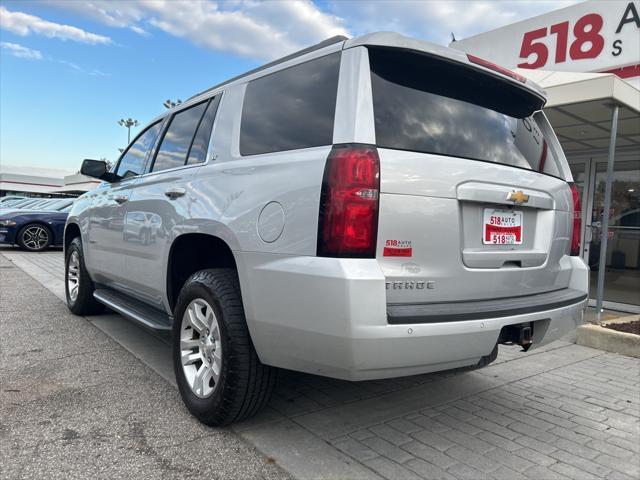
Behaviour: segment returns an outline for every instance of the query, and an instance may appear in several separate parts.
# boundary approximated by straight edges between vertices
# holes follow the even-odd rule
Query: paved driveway
[[[640,361],[560,341],[524,355],[517,348],[501,347],[498,360],[483,371],[438,373],[390,380],[353,383],[282,371],[269,409],[232,429],[207,429],[189,420],[174,390],[167,339],[154,337],[114,314],[88,317],[86,323],[68,315],[59,299],[63,296],[62,256],[59,251],[33,255],[3,249],[9,267],[15,266],[16,281],[6,281],[3,273],[2,312],[29,306],[35,325],[45,326],[52,335],[46,351],[66,359],[78,348],[58,327],[75,321],[95,355],[90,364],[112,369],[110,355],[122,346],[134,356],[120,359],[118,375],[95,374],[90,368],[81,369],[92,384],[109,393],[90,429],[68,426],[77,420],[65,416],[57,420],[58,391],[71,381],[56,373],[55,364],[38,367],[40,353],[29,353],[28,340],[14,340],[22,319],[3,313],[2,342],[10,347],[0,366],[3,406],[0,438],[3,461],[15,473],[31,454],[45,458],[50,472],[72,472],[58,444],[77,442],[81,452],[93,458],[128,444],[117,437],[137,438],[140,420],[150,422],[154,434],[137,444],[131,456],[113,467],[134,476],[142,460],[177,477],[184,463],[174,463],[161,447],[198,443],[202,437],[211,447],[198,453],[204,463],[210,455],[213,475],[225,472],[225,478],[286,475],[277,465],[296,478],[349,478],[421,479],[507,478],[564,479],[631,479],[640,477]],[[31,394],[22,377],[37,376],[39,369],[51,374],[46,386]],[[102,405],[95,388],[74,379],[71,398],[84,398],[94,388],[94,400]],[[34,413],[20,413],[20,408],[12,404],[32,404]],[[237,469],[239,459],[246,458],[246,471]],[[162,423],[179,428],[161,428]],[[105,429],[110,433],[92,435]]]

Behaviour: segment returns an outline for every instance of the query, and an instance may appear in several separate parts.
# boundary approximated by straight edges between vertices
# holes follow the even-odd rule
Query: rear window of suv
[[[385,48],[370,48],[369,53],[375,122],[376,142],[379,147],[445,155],[498,163],[546,173],[557,174],[555,158],[533,113],[542,108],[542,102],[534,95],[503,80],[459,64],[415,52]]]
[[[240,153],[244,156],[328,145],[332,143],[340,59],[340,53],[338,52],[291,67],[257,79],[248,83],[244,98],[240,134]]]

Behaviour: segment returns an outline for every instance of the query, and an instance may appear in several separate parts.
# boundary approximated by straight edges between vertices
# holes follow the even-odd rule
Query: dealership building
[[[102,182],[65,169],[11,165],[0,163],[0,197],[11,195],[32,197],[77,196],[95,188]]]
[[[640,312],[640,1],[588,1],[471,37],[452,42],[450,46],[512,69],[538,83],[547,93],[548,99],[545,110],[569,161],[574,180],[582,195],[581,255],[591,268],[591,304],[615,310]]]

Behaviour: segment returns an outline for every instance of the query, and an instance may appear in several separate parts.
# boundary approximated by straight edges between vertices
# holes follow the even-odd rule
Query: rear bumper
[[[497,316],[441,322],[389,324],[387,313],[385,278],[376,260],[281,256],[236,252],[246,316],[253,342],[262,362],[273,366],[349,380],[366,380],[411,375],[473,365],[493,350],[503,326],[534,321],[533,348],[543,345],[571,331],[581,324],[583,311],[587,304],[588,284],[588,267],[578,258],[572,257],[565,260],[572,263],[570,288],[573,301],[566,298],[563,304],[538,305],[535,311],[513,313],[503,310]]]
[[[568,288],[551,292],[500,299],[477,301],[412,304],[390,304],[387,308],[388,323],[393,324],[408,324],[435,323],[490,319],[502,317],[538,313],[570,306],[586,301],[588,293]]]

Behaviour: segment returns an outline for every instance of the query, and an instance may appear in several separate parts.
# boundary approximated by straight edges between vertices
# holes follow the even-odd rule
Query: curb
[[[617,331],[592,324],[585,324],[577,328],[576,333],[576,344],[636,358],[640,358],[640,335],[638,335]]]

